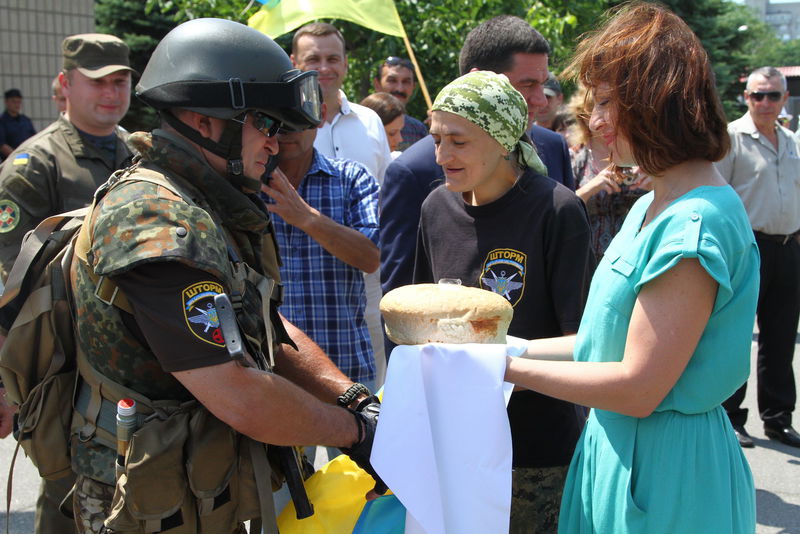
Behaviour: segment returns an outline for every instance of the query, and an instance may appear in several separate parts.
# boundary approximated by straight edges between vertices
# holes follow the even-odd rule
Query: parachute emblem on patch
[[[220,323],[214,303],[214,296],[223,293],[223,288],[219,283],[211,281],[205,281],[190,285],[182,291],[183,311],[187,326],[193,334],[204,342],[217,346],[224,347],[225,343],[220,327]]]
[[[519,302],[524,292],[527,254],[512,249],[494,249],[488,253],[480,277],[480,287],[491,291],[504,297],[514,306]]]

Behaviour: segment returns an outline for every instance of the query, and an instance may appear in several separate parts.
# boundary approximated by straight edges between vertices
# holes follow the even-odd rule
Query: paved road
[[[745,403],[752,410],[748,430],[756,442],[756,448],[744,450],[754,474],[757,491],[757,534],[800,534],[800,450],[766,439],[756,414],[755,399],[755,380],[751,378]],[[34,507],[38,482],[34,468],[26,458],[20,457],[14,472],[11,513],[11,534],[29,534],[33,532]],[[5,480],[15,444],[11,439],[0,440],[0,466],[1,480]],[[0,503],[6,503],[6,484],[0,484]],[[800,378],[800,350],[795,361],[795,376]],[[4,528],[6,514],[4,507],[0,515],[0,529]],[[800,414],[795,419],[796,427],[800,427]]]

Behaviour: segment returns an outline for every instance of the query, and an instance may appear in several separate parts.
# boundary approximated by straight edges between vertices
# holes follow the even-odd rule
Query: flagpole
[[[401,20],[400,23],[403,33],[403,39],[410,58],[414,66],[416,75],[424,98],[427,106],[428,111],[430,111],[432,107],[432,102],[418,63]]]

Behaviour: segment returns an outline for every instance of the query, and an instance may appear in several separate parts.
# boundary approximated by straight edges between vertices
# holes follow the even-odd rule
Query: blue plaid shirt
[[[345,375],[356,382],[375,378],[375,365],[368,328],[364,316],[366,301],[365,285],[362,271],[343,262],[328,252],[304,232],[288,224],[277,214],[272,214],[282,262],[280,272],[284,287],[284,297],[280,312],[320,346]],[[379,236],[378,207],[379,186],[376,180],[363,165],[352,160],[328,159],[315,149],[312,164],[298,189],[300,196],[311,206],[338,223],[361,232],[377,245]],[[268,204],[272,200],[262,194]]]

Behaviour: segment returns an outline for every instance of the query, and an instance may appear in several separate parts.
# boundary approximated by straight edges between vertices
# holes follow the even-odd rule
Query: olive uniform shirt
[[[113,171],[129,165],[132,154],[118,128],[117,135],[116,153],[113,162],[104,152],[85,140],[71,123],[62,115],[57,120],[41,132],[20,145],[0,167],[0,278],[5,281],[17,255],[24,235],[48,216],[83,207],[89,204],[97,187],[106,181]]]

